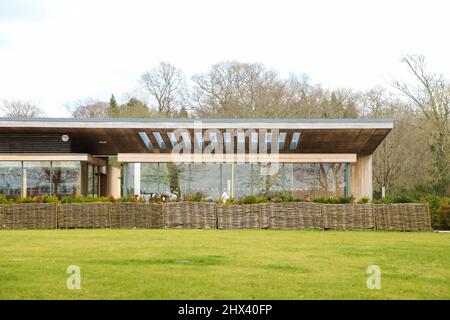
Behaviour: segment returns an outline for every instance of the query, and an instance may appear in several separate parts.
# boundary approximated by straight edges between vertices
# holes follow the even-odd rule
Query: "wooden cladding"
[[[72,143],[69,135],[64,136],[60,134],[16,134],[2,133],[0,136],[0,153],[23,153],[27,152],[38,153],[48,153],[52,152],[65,153],[70,153],[72,150]]]

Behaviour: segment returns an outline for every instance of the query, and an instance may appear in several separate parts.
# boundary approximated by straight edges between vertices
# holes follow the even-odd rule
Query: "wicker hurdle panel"
[[[406,206],[411,210],[410,220],[411,219],[410,227],[415,231],[428,231],[432,230],[431,224],[431,220],[429,210],[428,204],[426,203],[418,203],[414,204],[410,204]]]
[[[270,211],[271,213],[270,205],[268,204],[259,204],[260,218],[260,228],[263,229],[269,229],[270,227]]]
[[[306,202],[292,202],[288,203],[273,203],[269,205],[270,209],[270,229],[294,229],[317,228],[322,229],[322,218],[320,205],[318,204]]]
[[[150,204],[144,203],[128,203],[116,203],[111,206],[111,226],[114,228],[144,228],[148,229],[159,228],[163,228],[163,210],[161,204],[151,203]]]
[[[351,213],[352,220],[351,229],[375,229],[375,215],[373,207],[371,204],[355,204],[353,205],[348,205]]]
[[[218,229],[267,229],[269,225],[269,212],[267,204],[246,204],[242,205],[217,205],[217,213]]]
[[[390,204],[386,205],[374,205],[374,209],[376,217],[376,226],[377,230],[396,231],[405,231],[406,229],[404,224],[406,219],[407,211],[401,210],[405,207],[403,205],[395,204]]]
[[[52,203],[27,203],[25,204],[17,204],[5,205],[3,206],[1,222],[1,228],[6,229],[54,229],[57,227],[56,204]]]
[[[111,227],[111,219],[110,212],[112,203],[74,203],[72,204],[62,204],[58,206],[58,228],[107,228]]]
[[[353,222],[352,214],[352,210],[350,209],[351,205],[339,204],[322,204],[321,206],[323,221],[323,228],[325,229],[344,230],[348,230],[352,228]]]
[[[202,229],[216,229],[217,227],[216,205],[214,203],[198,202],[172,202],[163,204],[164,220],[164,228],[179,228]]]
[[[431,223],[429,213],[428,205],[419,203],[401,204],[378,205],[374,205],[374,209],[376,218],[376,226],[377,230],[400,231],[426,231],[431,230]]]

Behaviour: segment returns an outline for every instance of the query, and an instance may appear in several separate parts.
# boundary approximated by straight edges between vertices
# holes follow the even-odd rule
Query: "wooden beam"
[[[0,161],[85,161],[92,164],[99,166],[105,166],[108,164],[105,160],[97,158],[87,154],[48,154],[50,153],[42,154],[29,153],[25,154],[20,153],[16,154],[0,154]]]
[[[118,162],[154,162],[152,163],[161,162],[165,163],[170,162],[222,162],[226,163],[241,162],[262,162],[266,163],[273,162],[298,163],[352,163],[356,162],[356,154],[328,154],[322,153],[312,154],[300,153],[296,154],[292,153],[286,154],[263,154],[251,155],[247,154],[243,155],[229,154],[206,154],[196,155],[195,159],[193,154],[179,154],[161,153],[157,154],[135,153],[118,153]]]

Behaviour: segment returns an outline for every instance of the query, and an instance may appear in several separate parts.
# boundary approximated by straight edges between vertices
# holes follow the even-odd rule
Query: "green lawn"
[[[247,299],[450,299],[450,234],[424,233],[403,233],[368,231],[355,232],[319,231],[268,231],[264,230],[242,231],[193,230],[102,230],[0,231],[0,299]],[[371,264],[379,265],[382,273],[382,290],[368,290],[366,284],[366,268]],[[69,265],[78,265],[81,269],[81,290],[67,290],[66,285],[66,270]]]

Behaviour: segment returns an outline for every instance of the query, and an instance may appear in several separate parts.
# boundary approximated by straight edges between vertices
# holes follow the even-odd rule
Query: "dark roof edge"
[[[225,123],[306,123],[392,123],[393,119],[383,118],[339,118],[335,119],[325,118],[265,118],[260,119],[252,118],[215,118],[189,119],[167,118],[95,118],[91,119],[77,118],[14,118],[0,117],[0,121],[4,121],[45,122],[94,122],[102,123],[103,122],[120,122],[141,123],[145,122],[150,123],[158,123],[162,122],[171,123],[188,123],[197,122],[214,123],[218,122]]]

